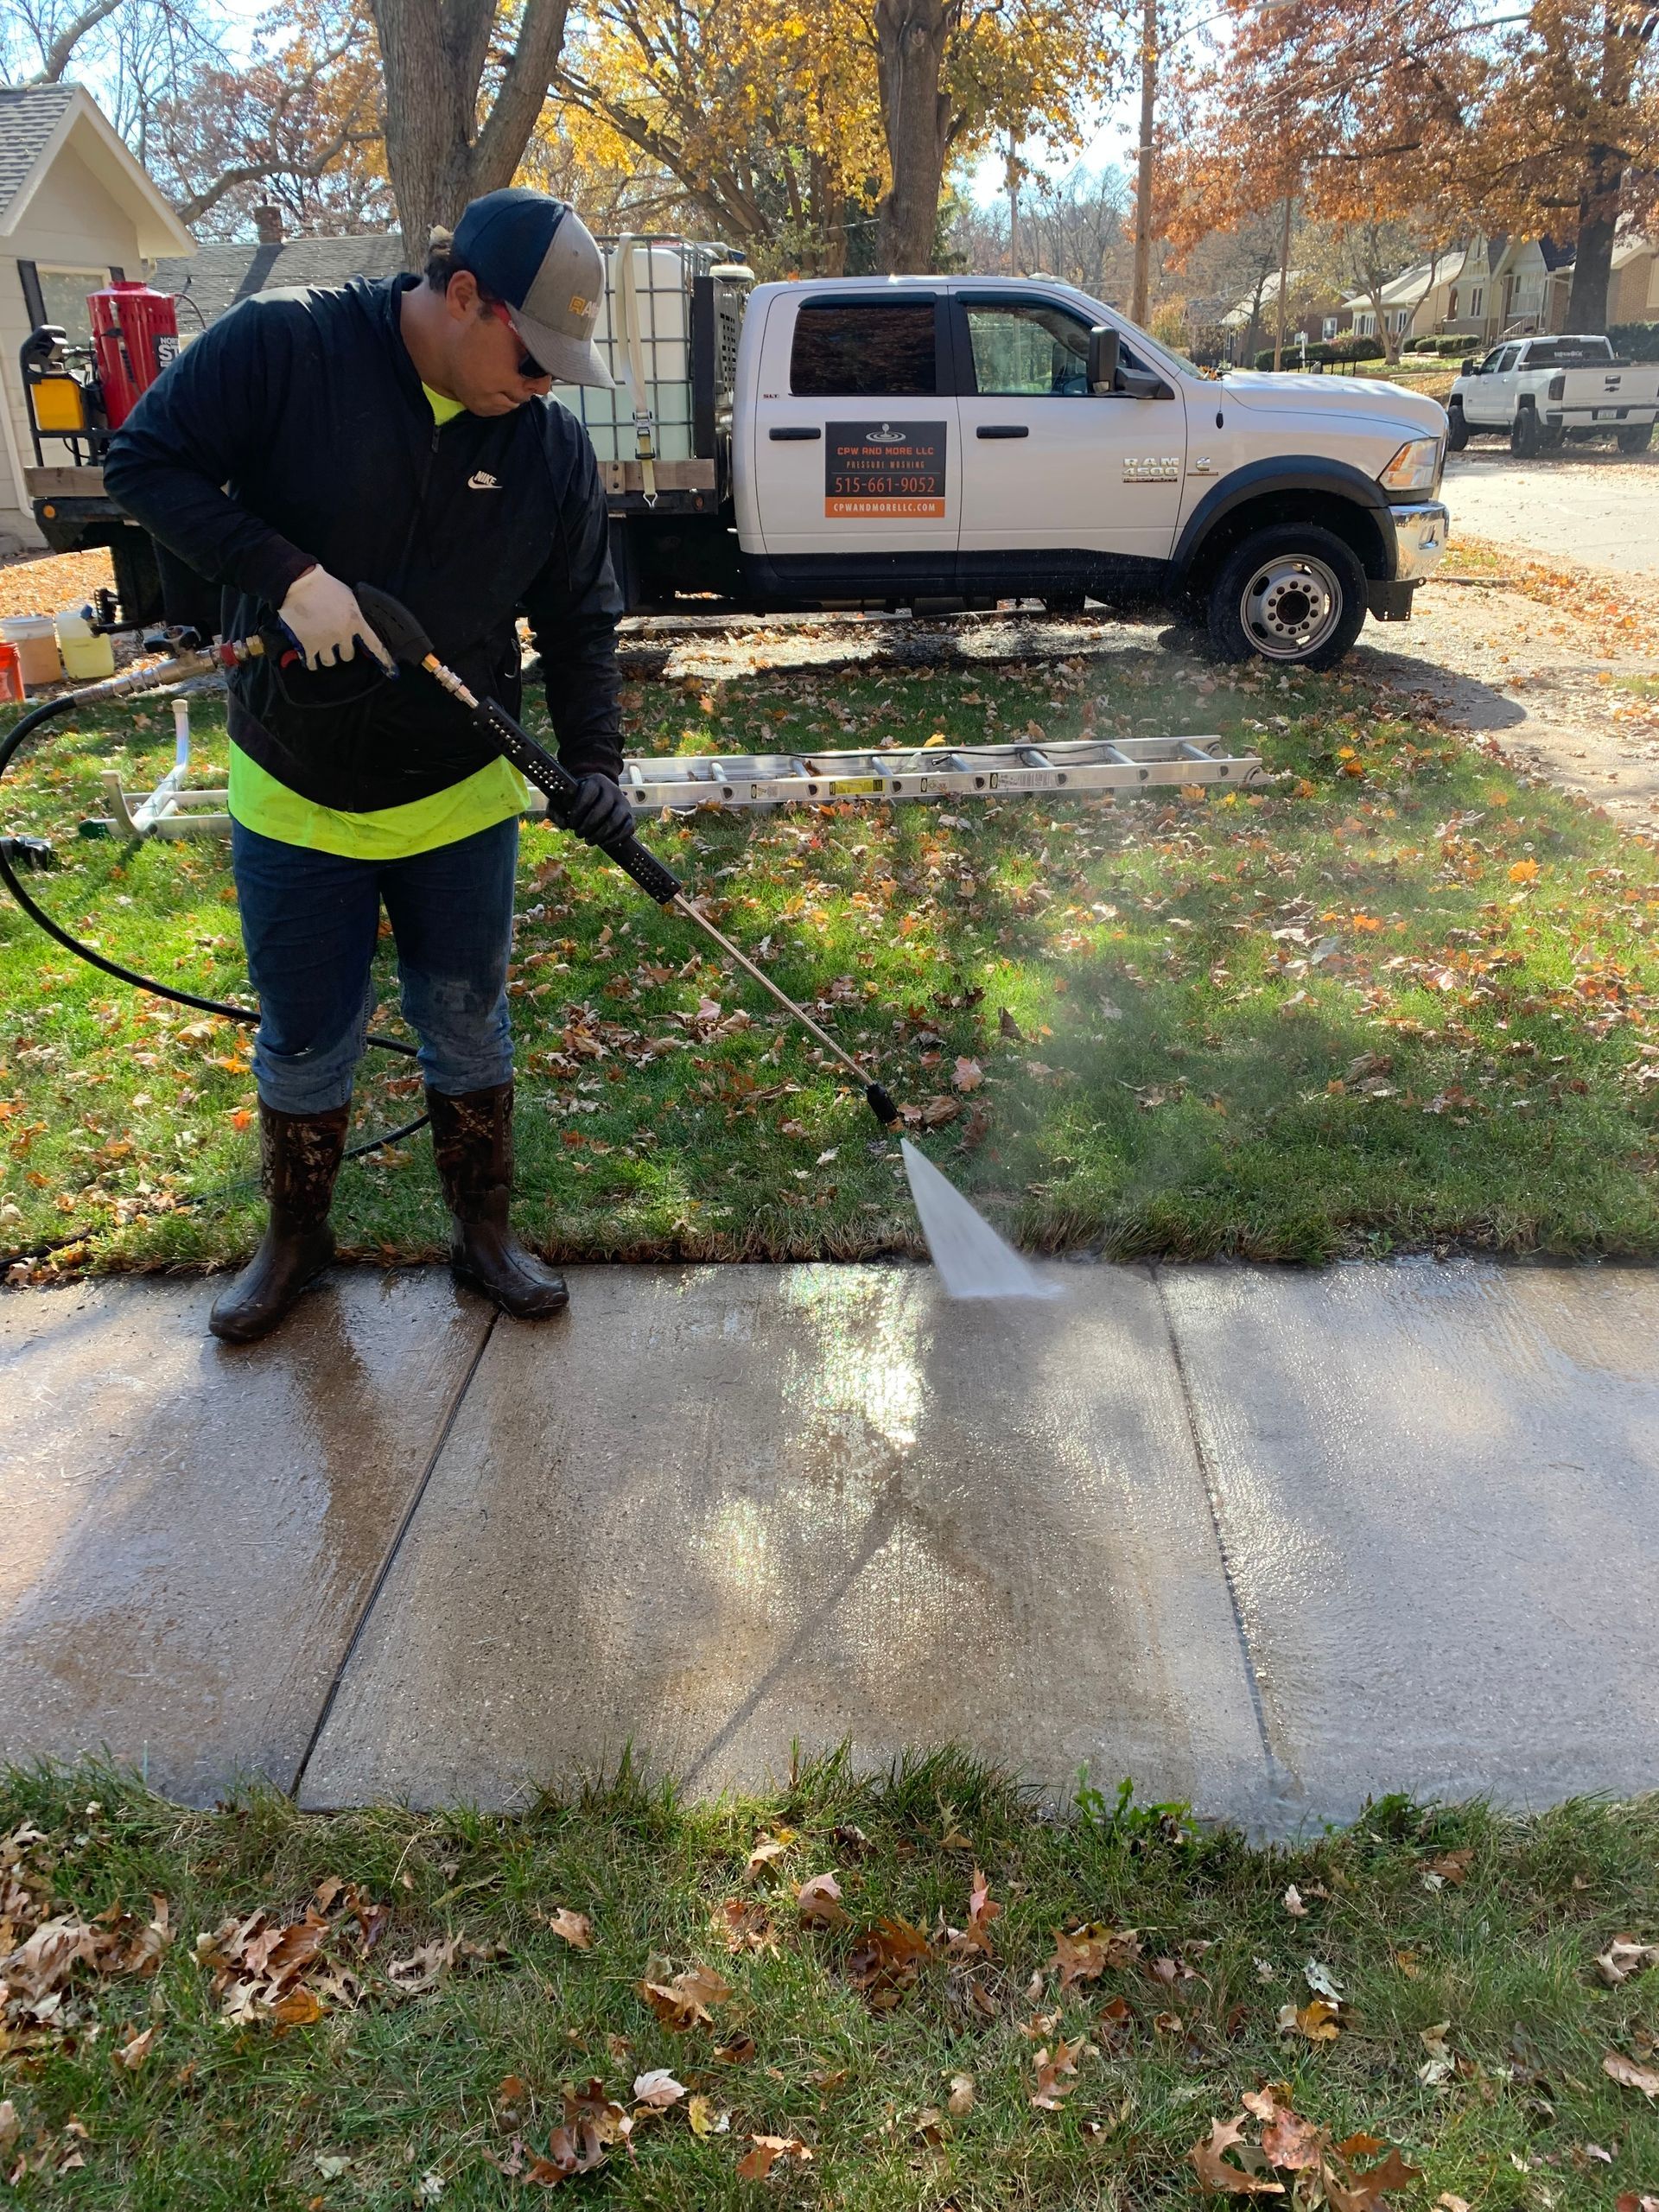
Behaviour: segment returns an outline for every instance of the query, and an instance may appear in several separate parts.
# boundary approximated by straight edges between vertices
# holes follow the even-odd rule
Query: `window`
[[[1355,334],[1363,337],[1369,337],[1376,335],[1376,316],[1371,311],[1356,315],[1353,326]]]
[[[1326,315],[1322,321],[1322,339],[1327,342],[1334,339],[1338,334],[1340,319],[1335,315]]]
[[[1477,320],[1484,316],[1484,289],[1483,284],[1471,287],[1466,312],[1469,318]]]
[[[1388,320],[1389,327],[1395,334],[1404,334],[1410,317],[1410,309],[1401,308],[1390,311]]]
[[[1087,396],[1087,365],[1090,325],[1052,302],[1033,302],[993,305],[969,302],[966,307],[976,389],[980,395],[1017,397]]]
[[[938,391],[935,304],[931,299],[848,302],[808,302],[798,311],[793,339],[791,368],[791,392],[799,397],[932,397]]]
[[[88,294],[106,288],[111,281],[108,268],[78,270],[35,266],[42,324],[62,327],[71,346],[89,345],[92,334],[86,302]],[[25,298],[32,316],[34,307],[25,286]]]
[[[1528,367],[1603,365],[1614,358],[1611,343],[1605,339],[1572,339],[1533,340],[1528,355]]]

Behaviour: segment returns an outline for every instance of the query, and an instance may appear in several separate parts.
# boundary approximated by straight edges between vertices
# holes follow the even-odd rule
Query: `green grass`
[[[1652,1256],[1659,1249],[1654,1011],[1659,870],[1653,849],[1427,723],[1353,673],[1296,679],[1212,672],[1168,652],[1126,652],[1049,667],[755,676],[723,684],[649,683],[628,693],[632,749],[733,751],[1014,736],[1211,730],[1262,755],[1279,779],[1262,792],[1090,801],[1019,800],[690,817],[650,825],[650,841],[902,1100],[960,1109],[926,1140],[938,1163],[1027,1247],[1293,1260],[1432,1247]],[[514,986],[522,1096],[519,1220],[543,1249],[567,1258],[863,1256],[914,1246],[894,1151],[817,1049],[585,849],[537,829],[525,832]],[[248,1190],[182,1211],[177,1203],[253,1167],[246,1034],[110,985],[42,939],[8,903],[0,906],[0,1254],[90,1228],[66,1264],[138,1268],[227,1260],[251,1248],[259,1214]],[[78,842],[74,821],[103,810],[101,771],[145,789],[168,761],[170,718],[141,699],[48,741],[7,781],[3,821],[58,836],[68,867],[36,881],[54,912],[120,958],[213,995],[243,982],[232,888],[218,847]],[[344,1173],[336,1216],[344,1247],[373,1259],[435,1255],[443,1220],[425,1138]],[[419,1109],[407,1062],[369,1056],[359,1133],[390,1127]],[[204,780],[224,743],[211,702],[194,715]],[[978,1062],[983,1083],[958,1090],[957,1058]],[[705,996],[723,1009],[716,1034],[695,1017]],[[382,1020],[397,1022],[389,961]]]
[[[1364,2131],[1419,2170],[1389,2204],[1588,2212],[1659,2183],[1659,2113],[1602,2071],[1608,2054],[1652,2067],[1659,1967],[1605,1987],[1592,1963],[1616,1935],[1659,1936],[1659,1804],[1575,1803],[1525,1821],[1384,1801],[1350,1828],[1275,1852],[1095,1796],[1058,1820],[995,1777],[948,1752],[867,1782],[835,1757],[805,1769],[772,1798],[690,1805],[627,1774],[576,1803],[538,1803],[521,1819],[378,1810],[320,1819],[268,1794],[189,1813],[105,1771],[1,1776],[1,1887],[20,1940],[49,1911],[88,1923],[122,1950],[164,1900],[173,1941],[150,1974],[77,1965],[39,2019],[14,1990],[0,2080],[14,2201],[151,2211],[505,2206],[541,2196],[519,2168],[547,2152],[565,2085],[597,2081],[626,2107],[639,2074],[666,2067],[688,2093],[575,2188],[607,2207],[1045,2212],[1211,2204],[1185,2155],[1264,2085],[1339,2142]],[[235,2021],[197,1939],[259,1911],[291,1923],[320,1897],[330,1929],[288,2028],[256,1997]],[[913,1980],[880,1995],[861,1986],[860,1938],[889,1916],[930,1939]],[[697,1966],[730,1985],[705,2024],[672,2033],[640,1993]],[[1135,1930],[1140,1955],[1061,1988],[1055,1930]],[[1311,2004],[1310,1966],[1341,1993],[1334,2041],[1280,2030],[1281,2008]],[[812,2153],[757,2184],[735,2173],[755,2133],[792,2138]],[[805,1929],[794,1900],[804,1880],[834,1870],[848,1924]],[[1059,2109],[1033,2107],[1039,2050],[1078,2046]],[[989,1882],[988,1949],[951,1951],[977,1867]],[[561,1908],[589,1916],[592,1948],[573,1949],[548,1924]],[[737,1900],[760,1948],[730,1949],[727,1901]],[[418,1952],[442,1944],[429,1987],[410,1993]],[[690,2095],[707,2101],[720,2133],[694,2133]],[[748,1853],[763,1836],[785,1847],[753,1875]],[[154,2031],[136,2069],[115,2054]]]

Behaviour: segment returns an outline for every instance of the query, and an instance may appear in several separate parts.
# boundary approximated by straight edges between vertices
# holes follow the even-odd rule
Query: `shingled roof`
[[[0,217],[4,213],[27,181],[74,98],[76,87],[65,83],[40,86],[0,87]]]
[[[149,280],[158,289],[180,296],[186,304],[180,328],[188,333],[194,325],[190,308],[199,309],[204,324],[210,324],[243,298],[266,290],[308,287],[337,288],[360,276],[376,279],[394,275],[403,267],[400,237],[395,232],[345,237],[300,238],[271,244],[203,244],[190,259],[167,257],[157,262]]]

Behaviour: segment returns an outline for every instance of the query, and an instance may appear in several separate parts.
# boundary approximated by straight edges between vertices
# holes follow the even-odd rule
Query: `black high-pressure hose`
[[[0,836],[0,880],[29,918],[60,945],[98,970],[152,995],[249,1027],[257,1026],[258,1011],[194,994],[153,979],[111,959],[65,929],[38,903],[19,877],[19,866],[37,871],[52,866],[51,849],[46,839]],[[195,664],[141,671],[44,702],[25,714],[0,742],[0,781],[25,741],[48,721],[79,708],[156,686],[174,677],[211,672],[216,664],[204,655]],[[423,1114],[404,1126],[351,1147],[343,1156],[353,1160],[412,1135],[428,1123]],[[67,1236],[0,1255],[0,1264],[43,1257],[81,1242],[91,1232],[84,1228]],[[253,1185],[257,1178],[244,1176],[180,1199],[180,1206],[194,1206]],[[402,1039],[372,1033],[365,1041],[382,1049],[414,1058],[417,1048]]]

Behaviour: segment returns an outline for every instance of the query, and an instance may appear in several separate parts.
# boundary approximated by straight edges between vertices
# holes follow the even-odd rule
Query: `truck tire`
[[[1322,670],[1342,659],[1357,639],[1366,613],[1365,573],[1352,550],[1334,533],[1311,524],[1285,524],[1254,531],[1224,560],[1208,595],[1207,626],[1211,649],[1224,661],[1242,661],[1255,656],[1281,664]]]
[[[1537,454],[1541,446],[1541,429],[1535,410],[1530,407],[1520,407],[1510,427],[1510,450],[1513,456],[1518,458],[1530,458]]]
[[[1636,454],[1649,450],[1654,424],[1650,423],[1628,426],[1618,430],[1617,434],[1617,447],[1621,453]]]
[[[1448,427],[1446,439],[1447,449],[1452,452],[1459,452],[1465,449],[1469,441],[1470,430],[1465,416],[1461,402],[1454,398],[1448,406]]]

